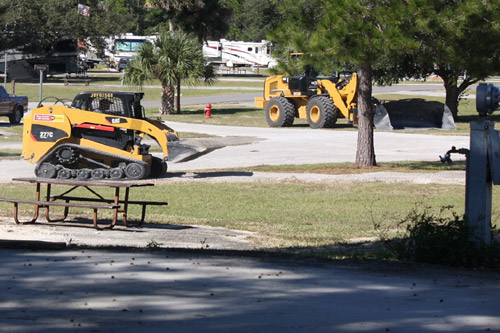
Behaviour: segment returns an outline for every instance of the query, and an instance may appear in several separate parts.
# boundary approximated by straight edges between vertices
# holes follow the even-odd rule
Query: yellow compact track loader
[[[338,118],[346,118],[349,123],[357,123],[356,99],[357,95],[357,77],[355,72],[349,77],[341,79],[337,76],[333,77],[325,77],[310,75],[306,70],[306,75],[288,77],[280,75],[267,78],[264,87],[264,96],[255,98],[255,106],[266,109],[266,120],[271,127],[288,127],[292,125],[295,118],[304,118],[312,128],[324,128],[333,127]]]
[[[36,164],[35,173],[37,177],[68,179],[75,178],[82,180],[90,179],[94,180],[109,179],[115,180],[128,179],[133,180],[160,176],[166,172],[168,155],[167,141],[177,139],[177,133],[159,120],[146,119],[140,102],[144,94],[128,92],[85,92],[77,95],[70,106],[66,100],[57,99],[53,105],[42,106],[48,98],[43,101],[24,118],[22,156],[28,161]],[[149,146],[141,141],[146,135],[155,140],[163,151],[163,159],[149,154]]]

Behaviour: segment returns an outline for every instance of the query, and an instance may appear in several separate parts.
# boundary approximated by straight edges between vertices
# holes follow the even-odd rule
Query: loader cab
[[[138,119],[144,119],[144,110],[140,102],[144,95],[144,93],[125,92],[115,92],[97,91],[95,92],[84,92],[77,95],[74,99],[71,106],[77,109],[112,115]]]
[[[316,94],[317,92],[316,84],[317,80],[329,80],[333,82],[333,83],[337,83],[339,79],[339,73],[335,71],[329,75],[325,75],[322,73],[315,70],[313,66],[309,65],[306,65],[304,74],[297,76],[293,76],[288,78],[289,89],[293,93],[299,93],[303,95],[311,96]]]

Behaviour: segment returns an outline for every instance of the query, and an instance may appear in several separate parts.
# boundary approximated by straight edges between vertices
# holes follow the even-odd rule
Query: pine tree
[[[278,41],[297,51],[310,54],[313,64],[320,69],[331,69],[332,64],[336,63],[338,69],[353,67],[357,69],[358,75],[358,138],[356,160],[356,166],[372,166],[376,165],[373,130],[374,124],[374,113],[372,99],[372,81],[376,79],[375,73],[385,73],[385,67],[392,66],[395,59],[416,46],[405,33],[408,17],[406,3],[399,0],[329,0],[297,1],[287,0],[284,5],[287,10],[287,21],[277,29],[273,35]]]

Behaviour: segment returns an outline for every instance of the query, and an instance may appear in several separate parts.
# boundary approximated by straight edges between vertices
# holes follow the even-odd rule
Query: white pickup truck
[[[28,108],[28,96],[16,96],[8,94],[4,87],[0,85],[0,116],[8,116],[11,124],[19,124]]]

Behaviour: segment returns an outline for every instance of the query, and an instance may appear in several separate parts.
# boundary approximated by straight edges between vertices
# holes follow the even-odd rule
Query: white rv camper
[[[156,38],[156,36],[139,36],[128,33],[122,35],[113,37],[108,39],[107,42],[108,45],[105,51],[105,55],[109,58],[110,62],[114,65],[116,69],[121,70],[126,67],[127,62],[131,60],[134,57],[145,42],[153,42]]]
[[[230,41],[223,39],[219,41],[208,41],[203,44],[203,54],[205,59],[210,63],[216,65],[225,65],[228,67],[252,66],[263,67],[272,67],[276,64],[275,60],[271,56],[271,46],[269,42],[265,40],[257,42]]]

